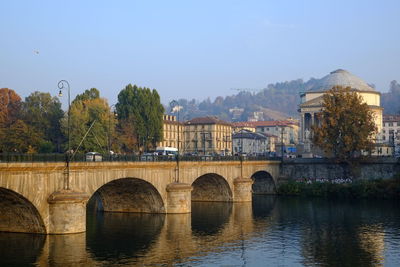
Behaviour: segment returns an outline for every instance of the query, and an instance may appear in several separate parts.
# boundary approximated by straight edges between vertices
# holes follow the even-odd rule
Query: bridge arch
[[[95,209],[108,212],[158,213],[165,213],[165,204],[158,190],[150,183],[144,180],[137,178],[122,178],[114,180],[103,185],[95,191],[88,203],[88,207],[95,207]]]
[[[44,223],[42,217],[37,209],[30,201],[20,194],[8,189],[0,187],[0,232],[14,232],[37,233],[46,233],[46,228]]]
[[[232,195],[232,191],[228,183],[224,177],[215,173],[209,173],[202,175],[196,179],[192,184],[193,189],[191,193],[191,197],[192,201],[214,201],[229,202],[233,199]]]
[[[263,171],[258,171],[254,173],[251,177],[252,181],[253,179],[252,190],[253,194],[276,194],[276,187],[275,182],[272,176],[268,171],[262,170]]]

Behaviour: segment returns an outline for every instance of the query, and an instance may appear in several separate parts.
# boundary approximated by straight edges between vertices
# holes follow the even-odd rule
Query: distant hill
[[[242,91],[237,94],[224,97],[220,96],[216,97],[214,101],[209,98],[200,102],[193,100],[180,99],[179,103],[182,108],[180,115],[180,120],[187,120],[196,117],[213,115],[227,121],[246,121],[250,118],[261,120],[281,120],[290,117],[298,118],[299,115],[297,110],[300,102],[300,93],[309,90],[319,80],[312,78],[306,82],[300,79],[272,84],[270,84],[264,89],[257,93]],[[400,84],[393,80],[390,84],[390,90],[386,93],[382,93],[381,100],[381,105],[384,109],[384,114],[398,114],[400,111]]]

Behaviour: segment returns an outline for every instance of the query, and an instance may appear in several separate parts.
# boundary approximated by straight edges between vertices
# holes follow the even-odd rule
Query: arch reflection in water
[[[270,216],[275,206],[277,200],[277,196],[271,195],[267,196],[263,195],[253,195],[252,201],[252,205],[253,217],[257,219],[262,219],[266,218]]]
[[[91,226],[88,227],[87,236],[87,248],[96,259],[106,259],[109,261],[120,259],[123,257],[138,257],[143,256],[156,241],[164,224],[165,214],[151,214],[129,213],[104,213],[98,212],[88,214],[88,222]]]
[[[223,227],[227,223],[232,212],[232,203],[228,202],[192,202],[192,212],[191,216],[192,222],[192,230],[194,235],[211,235],[220,232]]]
[[[4,233],[0,232],[0,266],[25,266],[30,264],[32,265],[37,262],[38,259],[42,252],[46,239],[46,235],[38,234],[9,233]]]

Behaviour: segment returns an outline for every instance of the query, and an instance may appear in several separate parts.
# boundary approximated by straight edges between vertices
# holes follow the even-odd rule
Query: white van
[[[161,155],[174,156],[178,154],[178,149],[173,147],[157,147],[155,152],[159,155]]]

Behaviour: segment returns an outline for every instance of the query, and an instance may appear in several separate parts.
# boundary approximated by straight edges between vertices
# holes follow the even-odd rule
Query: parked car
[[[89,152],[87,153],[86,154],[86,161],[90,161],[97,162],[102,161],[102,155],[100,153],[96,152]]]
[[[145,153],[141,155],[140,160],[143,161],[155,161],[157,158],[157,154],[156,154],[153,152],[149,153]]]

